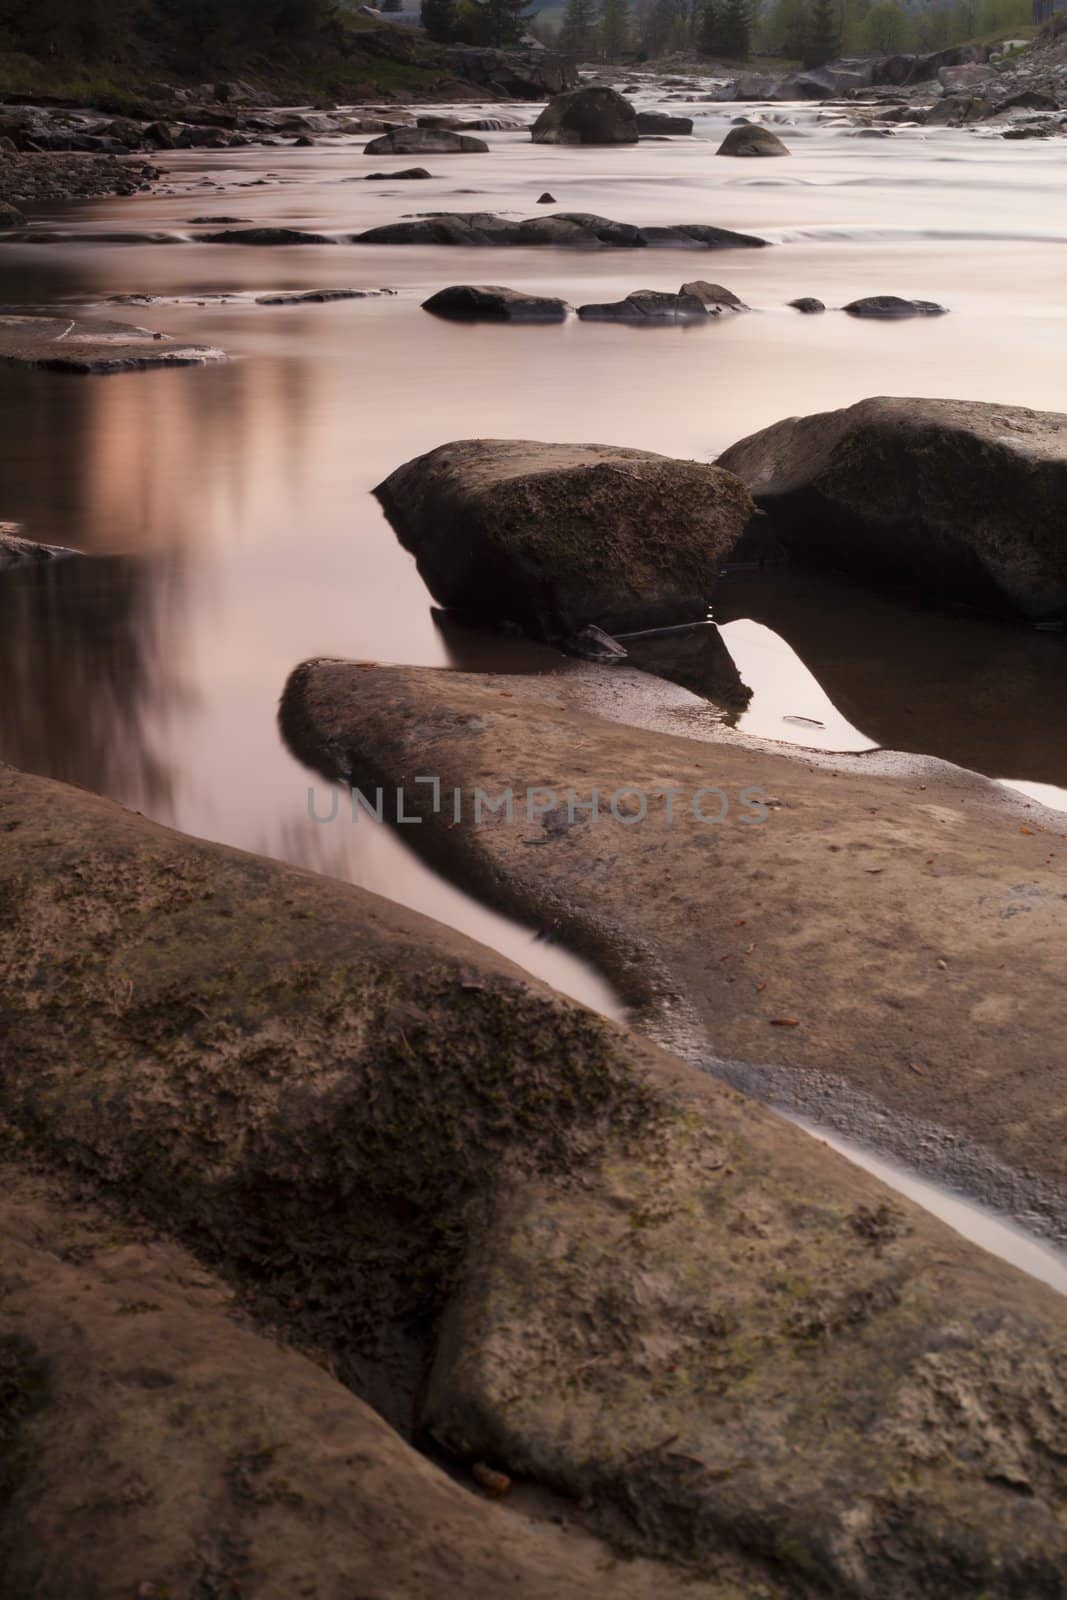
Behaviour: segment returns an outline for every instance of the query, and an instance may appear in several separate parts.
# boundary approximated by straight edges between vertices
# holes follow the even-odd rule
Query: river
[[[694,137],[608,149],[539,147],[523,131],[486,134],[491,154],[425,157],[429,182],[365,181],[411,160],[363,156],[363,140],[329,139],[316,147],[167,155],[168,176],[152,195],[39,211],[55,242],[0,244],[0,302],[115,315],[230,352],[225,366],[88,379],[0,371],[0,517],[24,523],[29,536],[108,558],[8,576],[0,587],[0,759],[100,791],[182,829],[349,879],[455,925],[609,1015],[620,1007],[600,976],[540,932],[514,926],[436,876],[383,827],[311,819],[309,790],[325,805],[325,788],[287,753],[276,727],[277,698],[293,665],[314,654],[492,670],[569,670],[552,653],[504,640],[441,633],[412,560],[400,549],[369,490],[400,462],[449,439],[477,435],[618,443],[706,461],[743,435],[783,417],[885,394],[955,397],[1062,408],[1067,312],[1061,286],[1067,234],[1065,141],[1004,142],[993,134],[911,128],[870,139],[816,105],[762,109],[793,151],[788,160],[730,160],[713,155],[738,106],[679,101],[648,83],[637,102],[696,116]],[[1067,657],[1062,638],[878,598],[836,580],[739,573],[722,585],[715,611],[753,697],[741,731],[831,749],[898,748],[946,757],[1067,810],[1067,747],[1062,739]],[[424,210],[483,210],[532,215],[545,189],[566,209],[642,223],[703,222],[763,235],[774,248],[737,252],[496,250],[330,245],[269,249],[197,244],[192,218],[226,216],[341,235]],[[613,299],[639,287],[674,289],[693,276],[722,281],[754,309],[698,327],[638,329],[573,321],[552,327],[462,326],[435,320],[419,303],[446,283],[497,282],[583,301]],[[813,294],[832,307],[874,292],[940,300],[951,315],[892,324],[796,313],[786,302]],[[255,304],[257,292],[335,287],[391,289],[387,296],[282,308]],[[117,229],[163,235],[160,243],[100,243],[93,235]],[[462,106],[456,112],[533,119],[536,107]],[[165,295],[171,302],[116,310],[113,295]]]

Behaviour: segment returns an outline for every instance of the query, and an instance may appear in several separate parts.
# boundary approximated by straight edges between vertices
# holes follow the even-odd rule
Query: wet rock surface
[[[495,677],[321,663],[304,674],[296,749],[325,773],[346,761],[356,783],[387,782],[416,769],[439,774],[446,794],[456,785],[496,795],[528,770],[556,809],[575,799],[574,824],[541,848],[542,822],[517,804],[512,824],[452,826],[420,798],[413,807],[425,820],[409,837],[437,864],[514,916],[552,923],[611,975],[652,1035],[678,1041],[687,1053],[732,1065],[774,1063],[800,1108],[825,1121],[825,1109],[866,1097],[868,1137],[886,1122],[903,1125],[908,1160],[930,1155],[929,1172],[969,1149],[968,1184],[977,1195],[998,1170],[997,1191],[1067,1239],[1067,1169],[1057,1007],[1065,913],[1054,828],[1045,833],[999,786],[937,763],[901,764],[773,751],[725,734],[710,708],[686,702],[648,727],[634,726],[629,667],[588,668],[594,679]],[[586,809],[596,788],[598,821]]]
[[[639,135],[690,135],[694,131],[692,118],[659,112],[637,112],[637,126]]]
[[[198,236],[200,243],[265,247],[278,247],[313,244],[337,244],[336,240],[326,235],[308,231],[282,227],[251,227],[240,229],[227,229]]]
[[[15,208],[16,216],[9,216],[4,227],[13,225],[17,220],[17,207],[24,203],[135,194],[146,190],[158,175],[158,169],[141,161],[125,160],[108,155],[22,153],[0,155],[0,202]]]
[[[834,412],[785,420],[734,445],[719,461],[743,478],[784,544],[799,559],[830,562],[859,575],[985,609],[1008,610],[1038,620],[1067,615],[1067,551],[1057,504],[1067,485],[1067,416],[1023,408],[953,400],[878,398]]]
[[[420,167],[414,167],[388,173],[368,173],[363,176],[365,181],[403,181],[429,179],[433,176],[427,169]]]
[[[500,286],[478,286],[464,285],[444,288],[423,302],[423,309],[441,317],[462,321],[489,321],[527,323],[556,323],[566,319],[568,308],[562,299],[527,293]]]
[[[702,619],[718,568],[740,536],[752,506],[738,480],[716,468],[629,449],[519,441],[467,440],[445,445],[398,468],[375,491],[401,543],[415,555],[423,579],[438,602],[475,621],[518,623],[534,638],[568,638],[590,622],[610,632]]]
[[[719,249],[764,247],[766,240],[701,224],[639,226],[615,222],[589,213],[566,213],[516,220],[489,213],[453,213],[445,212],[374,228],[353,236],[352,242],[363,244],[434,244],[492,246],[533,246],[542,245],[622,248],[669,247]]]
[[[789,302],[790,307],[808,315],[825,312],[826,308],[825,303],[815,297],[801,297]]]
[[[484,1533],[465,1557],[451,1554],[474,1531],[434,1468],[414,1460],[335,1380],[345,1381],[468,1462],[584,1500],[591,1520],[631,1552],[669,1562],[703,1600],[774,1600],[812,1592],[812,1569],[855,1600],[946,1583],[973,1595],[1004,1582],[1052,1597],[1065,1557],[1062,1463],[1048,1445],[1064,1403],[1064,1300],[972,1247],[800,1131],[538,985],[461,936],[342,884],[173,834],[94,797],[0,768],[0,820],[19,847],[0,856],[0,1106],[23,1155],[60,1164],[114,1209],[101,1252],[85,1212],[53,1211],[5,1183],[4,1221],[21,1269],[4,1277],[5,1451],[23,1451],[17,1502],[0,1523],[6,1569],[29,1573],[31,1593],[58,1600],[72,1563],[153,1584],[197,1553],[218,1585],[305,1581],[309,1561],[326,1600],[350,1596],[353,1568],[418,1599],[440,1591],[440,1560],[462,1559],[469,1593],[498,1593],[502,1572],[525,1577],[536,1527],[501,1545],[499,1508],[468,1502]],[[401,743],[415,711],[421,750],[446,775],[484,722],[506,743],[519,719],[497,692],[461,674],[358,672],[361,744]],[[212,1268],[221,1269],[245,1308],[315,1346],[327,1371],[235,1323]],[[286,698],[291,723],[311,734],[343,680],[301,673]],[[87,1456],[104,1502],[84,1530],[70,1517],[71,1495],[84,1499]],[[542,1596],[590,1578],[588,1564],[559,1571],[545,1543]],[[525,856],[533,873],[578,839],[561,827]],[[182,1239],[186,1249],[128,1237],[123,1212]],[[640,1562],[609,1592],[659,1594]],[[521,730],[558,752],[548,706]],[[339,721],[334,759],[347,759],[352,733]],[[230,1485],[205,1504],[203,1482]],[[420,680],[445,679],[421,702]]]
[[[188,346],[175,343],[160,334],[126,324],[102,321],[78,321],[61,317],[0,314],[0,364],[23,366],[60,373],[105,375],[156,367],[206,365],[227,359],[222,351],[208,346]]]

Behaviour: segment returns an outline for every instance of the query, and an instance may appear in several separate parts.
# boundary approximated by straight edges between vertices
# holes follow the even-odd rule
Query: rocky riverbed
[[[541,109],[457,95],[431,117],[395,107],[411,134],[477,138],[487,149],[436,149],[413,185],[364,148],[377,130],[294,132],[266,148],[175,149],[151,195],[42,206],[0,239],[0,301],[21,348],[224,350],[230,359],[82,383],[31,360],[0,371],[5,497],[0,542],[0,1077],[5,1272],[0,1290],[0,1564],[24,1594],[309,1594],[348,1600],[352,1584],[418,1600],[440,1593],[811,1600],[819,1596],[1057,1596],[1063,1567],[1064,1297],[984,1251],[758,1103],[785,1104],[1063,1239],[1063,1100],[1056,1025],[1063,930],[1059,861],[1067,794],[1055,736],[1065,672],[1055,501],[1061,434],[1057,145],[903,122],[870,139],[878,101],[734,103],[634,72],[622,141],[530,138]],[[365,238],[446,217],[500,221],[491,286],[482,239]],[[719,154],[738,114],[784,143],[788,160]],[[576,217],[612,230],[533,249],[523,218],[567,232]],[[117,305],[142,307],[151,329],[104,327]],[[692,224],[726,242],[708,278]],[[857,538],[867,559],[827,576]]]

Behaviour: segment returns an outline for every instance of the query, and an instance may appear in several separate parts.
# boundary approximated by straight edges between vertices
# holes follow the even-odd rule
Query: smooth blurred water
[[[369,490],[400,462],[454,437],[489,436],[615,442],[708,461],[738,437],[789,414],[834,407],[877,393],[959,396],[1055,408],[1062,405],[1067,319],[1062,286],[1067,250],[1067,146],[936,130],[863,141],[813,106],[767,110],[794,153],[785,160],[733,161],[713,154],[738,106],[668,104],[698,114],[695,137],[609,149],[535,147],[524,133],[487,134],[491,154],[423,158],[433,180],[391,184],[363,176],[413,164],[408,158],[369,158],[350,140],[308,148],[170,156],[162,193],[41,211],[35,220],[73,236],[50,244],[0,243],[0,302],[98,311],[228,350],[224,367],[88,379],[0,370],[0,517],[23,522],[29,535],[112,558],[5,578],[0,588],[0,758],[108,793],[178,827],[349,878],[461,927],[593,1005],[618,1010],[607,986],[565,951],[487,912],[414,859],[396,836],[367,823],[316,825],[306,813],[310,776],[287,753],[276,730],[276,702],[290,669],[312,654],[502,670],[551,669],[555,658],[502,640],[445,643],[411,559],[400,549]],[[942,755],[1019,783],[1067,788],[1062,751],[1063,641],[903,608],[821,580],[785,586],[774,577],[727,582],[715,606],[756,696],[743,724],[751,731],[843,749],[888,743]],[[345,234],[421,210],[482,209],[530,215],[547,188],[559,206],[637,222],[708,222],[780,241],[756,252],[475,250],[331,245],[268,250],[196,243],[192,217],[224,215]],[[755,309],[702,327],[649,330],[580,323],[535,328],[451,325],[423,313],[419,302],[449,282],[493,282],[596,301],[699,276],[725,283]],[[943,300],[947,318],[888,324],[794,313],[786,301],[815,294],[832,306],[877,291]],[[197,303],[204,295],[316,287],[391,287],[394,296],[298,307]],[[92,235],[115,228],[169,233],[172,244],[100,244]],[[180,297],[183,303],[115,309],[109,296],[141,292]],[[536,107],[485,107],[532,121]]]

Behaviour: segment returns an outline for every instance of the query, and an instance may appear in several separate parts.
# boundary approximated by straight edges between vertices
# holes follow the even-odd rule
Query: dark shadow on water
[[[765,625],[784,639],[820,684],[840,714],[879,746],[934,756],[992,777],[1067,786],[1067,638],[984,618],[909,607],[838,578],[781,570],[765,574],[731,574],[716,593],[715,615],[720,624],[747,618]]]
[[[170,619],[169,602],[180,579],[174,564],[117,558],[70,559],[0,577],[0,758],[16,767],[79,785],[165,817],[172,812],[173,778],[171,767],[155,741],[153,725],[176,703],[178,693],[166,643]]]

